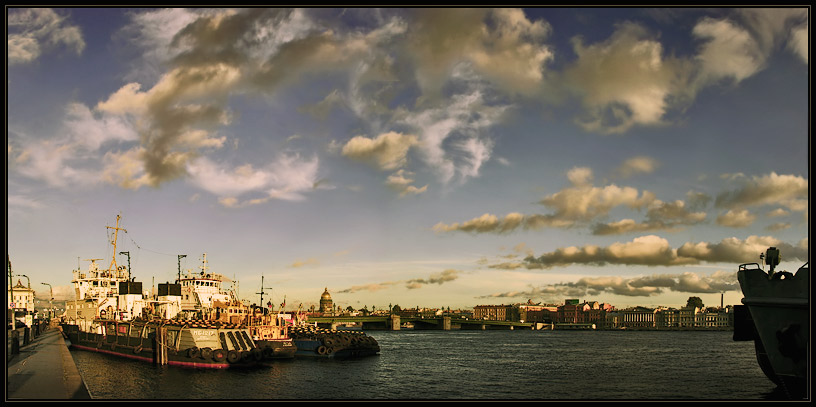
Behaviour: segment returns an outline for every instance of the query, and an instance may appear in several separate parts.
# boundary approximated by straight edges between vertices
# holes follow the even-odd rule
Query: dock
[[[6,401],[59,400],[90,399],[92,398],[85,384],[69,351],[68,346],[58,327],[52,327],[29,342],[19,347],[19,353],[8,355],[7,366]]]

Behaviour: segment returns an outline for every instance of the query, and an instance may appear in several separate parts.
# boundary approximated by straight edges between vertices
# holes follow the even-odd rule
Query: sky
[[[47,298],[50,283],[57,299],[72,298],[71,271],[98,257],[102,266],[110,265],[112,229],[120,215],[117,252],[128,251],[133,276],[147,287],[174,280],[180,268],[198,270],[205,252],[210,270],[235,280],[240,298],[259,304],[259,292],[290,309],[317,305],[324,288],[341,308],[431,307],[470,308],[477,305],[527,302],[561,304],[568,298],[626,306],[683,306],[691,295],[700,297],[706,305],[739,304],[738,264],[762,261],[758,256],[771,246],[781,249],[780,270],[796,271],[809,257],[809,8],[569,8],[493,9],[337,8],[291,9],[7,8],[7,251],[14,277]],[[117,254],[116,263],[127,264],[128,257]]]

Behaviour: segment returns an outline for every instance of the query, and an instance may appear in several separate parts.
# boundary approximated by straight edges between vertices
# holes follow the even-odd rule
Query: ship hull
[[[739,332],[751,332],[742,336],[755,341],[756,356],[761,369],[770,380],[779,386],[792,397],[799,397],[807,390],[809,366],[809,339],[810,325],[809,302],[809,267],[802,267],[795,274],[785,273],[776,273],[770,279],[766,272],[758,268],[741,267],[738,273],[738,277],[744,296],[742,302],[750,314],[749,318],[735,320],[735,340]]]
[[[241,329],[232,329],[201,327],[192,328],[188,325],[181,323],[174,325],[163,323],[134,323],[119,321],[99,321],[94,332],[81,329],[80,325],[62,324],[63,333],[70,342],[71,349],[101,353],[133,360],[189,368],[202,368],[219,369],[261,366],[274,359],[273,355],[266,353],[251,342]],[[158,340],[155,334],[157,327],[167,328],[167,337]],[[159,356],[161,345],[156,344],[165,341],[164,352]]]

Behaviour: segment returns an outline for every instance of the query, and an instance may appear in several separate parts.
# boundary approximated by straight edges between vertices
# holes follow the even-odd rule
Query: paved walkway
[[[59,328],[51,328],[36,338],[30,343],[20,348],[20,353],[14,356],[7,364],[7,380],[6,401],[21,400],[90,399],[91,397],[80,375]]]

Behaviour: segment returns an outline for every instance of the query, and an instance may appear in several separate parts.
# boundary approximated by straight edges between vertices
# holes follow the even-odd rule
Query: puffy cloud
[[[650,157],[643,156],[638,156],[627,160],[615,171],[623,177],[627,178],[633,175],[641,173],[645,174],[653,172],[659,165],[658,161]]]
[[[730,78],[738,82],[755,74],[764,68],[772,52],[780,48],[789,48],[807,63],[807,52],[801,52],[807,49],[807,41],[802,34],[808,30],[808,10],[804,8],[748,8],[739,10],[733,18],[727,19],[704,18],[693,28],[693,34],[704,41],[697,56],[699,64],[699,73],[697,79],[697,87],[725,78]]]
[[[710,243],[706,242],[696,243],[689,242],[682,245],[677,251],[678,256],[708,262],[722,262],[736,264],[757,261],[760,254],[765,252],[770,247],[778,247],[784,259],[808,260],[808,254],[807,241],[805,240],[794,246],[769,236],[750,236],[744,240],[733,237],[724,239],[718,243]]]
[[[235,198],[240,195],[252,192],[266,193],[266,197],[247,201],[243,204],[258,204],[273,199],[297,201],[305,198],[303,194],[318,187],[319,181],[318,177],[319,161],[316,156],[310,159],[305,159],[296,154],[280,154],[273,162],[262,168],[255,168],[248,164],[229,169],[214,163],[210,160],[203,157],[191,162],[189,169],[192,183],[222,198],[231,198],[221,201],[226,206],[240,206]]]
[[[748,29],[750,29],[765,53],[768,55],[776,49],[787,48],[803,59],[807,64],[807,40],[802,42],[802,31],[807,32],[809,23],[809,13],[807,8],[746,8],[738,10],[738,15]],[[804,47],[804,55],[802,52]]]
[[[121,117],[104,113],[95,115],[86,105],[78,103],[68,104],[67,117],[64,124],[68,133],[75,142],[90,150],[97,150],[104,144],[110,141],[129,142],[138,140],[138,135],[133,126]]]
[[[535,287],[531,286],[529,290],[499,293],[478,297],[483,298],[542,298],[550,300],[559,300],[563,298],[590,296],[595,296],[603,294],[610,294],[635,297],[645,297],[657,295],[669,291],[687,293],[718,293],[728,291],[735,291],[740,289],[735,272],[717,271],[709,275],[687,272],[680,274],[656,274],[644,276],[627,278],[616,276],[592,277],[585,277],[573,282],[565,282]]]
[[[429,108],[415,112],[399,111],[400,122],[412,127],[420,139],[418,146],[425,163],[438,173],[443,184],[449,182],[457,176],[463,181],[471,177],[478,177],[481,166],[489,159],[492,152],[493,142],[481,133],[499,121],[507,106],[496,106],[487,104],[483,92],[477,88],[469,92],[453,96],[451,101],[442,106]]]
[[[660,125],[663,121],[663,117],[669,107],[668,98],[681,87],[687,67],[682,61],[662,57],[663,48],[643,27],[633,23],[620,24],[610,38],[603,42],[585,46],[581,38],[573,38],[573,48],[578,57],[577,61],[566,69],[565,77],[569,85],[582,95],[587,114],[579,122],[586,130],[607,133],[623,133],[635,125]]]
[[[739,264],[754,261],[769,247],[777,247],[787,259],[807,260],[808,256],[807,240],[803,240],[796,247],[772,237],[750,236],[743,241],[735,237],[724,239],[719,243],[686,243],[676,250],[671,248],[666,240],[657,236],[652,235],[635,238],[632,242],[622,243],[615,243],[607,247],[588,245],[581,247],[570,246],[537,256],[529,256],[523,260],[527,268],[549,268],[574,264],[591,264],[595,265],[616,264],[660,266],[673,266],[695,264],[702,262]]]
[[[679,200],[672,202],[665,202],[658,200],[654,200],[649,206],[646,217],[647,217],[647,222],[639,223],[631,219],[624,219],[620,221],[601,224],[597,224],[593,226],[593,234],[598,235],[607,235],[620,234],[632,232],[638,232],[662,230],[675,230],[678,226],[698,224],[706,219],[706,212],[689,212],[684,202]]]
[[[697,57],[701,66],[701,80],[705,82],[715,81],[721,78],[732,77],[736,83],[753,75],[764,67],[766,56],[749,32],[728,20],[717,20],[709,18],[705,18],[696,25],[693,30],[693,35],[708,40],[702,47]]]
[[[568,177],[573,184],[573,187],[566,188],[541,200],[540,203],[555,210],[554,217],[564,220],[588,220],[600,216],[605,216],[613,207],[624,205],[633,208],[640,208],[654,201],[654,194],[648,191],[643,191],[640,195],[637,189],[630,187],[619,187],[613,184],[605,187],[595,187],[587,182],[591,177],[591,172],[584,168],[570,170]]]
[[[393,170],[401,167],[405,165],[407,161],[407,154],[410,148],[416,145],[418,141],[417,137],[413,135],[405,135],[394,132],[388,132],[380,135],[373,139],[362,136],[357,136],[348,141],[342,148],[342,155],[358,160],[372,162],[378,169],[385,170]]]
[[[407,177],[412,177],[413,173],[400,169],[399,171],[389,176],[386,182],[388,186],[398,191],[401,197],[408,195],[417,195],[423,193],[427,190],[428,185],[418,188],[412,184],[414,180]]]
[[[755,176],[745,182],[741,188],[720,194],[716,197],[715,204],[718,208],[737,209],[751,206],[774,205],[781,205],[796,211],[803,211],[807,209],[808,189],[808,180],[800,176],[790,175],[779,175],[774,172],[763,176]]]
[[[515,93],[530,94],[538,90],[544,79],[544,65],[553,59],[553,51],[542,43],[551,33],[551,26],[543,20],[529,21],[522,10],[505,8],[495,9],[437,9],[415,9],[412,23],[406,39],[407,48],[417,69],[416,76],[423,93],[433,95],[440,89],[457,64],[468,63],[478,72],[503,89]]]
[[[8,63],[12,65],[32,62],[40,56],[44,48],[50,48],[60,45],[73,49],[77,54],[81,54],[86,46],[79,27],[69,24],[66,17],[60,15],[49,8],[22,8],[10,10],[7,15],[8,32],[7,45]]]
[[[716,221],[719,225],[723,226],[739,228],[750,226],[756,220],[756,215],[751,214],[748,210],[742,209],[744,210],[730,210],[723,214],[717,217]]]
[[[805,64],[809,63],[809,23],[807,22],[797,27],[792,29],[791,36],[791,42],[789,43],[788,47],[802,59]]]
[[[694,263],[693,260],[680,258],[675,250],[671,248],[667,240],[654,235],[649,235],[636,238],[632,242],[622,243],[615,243],[605,248],[593,245],[587,245],[583,247],[569,247],[556,249],[555,251],[537,256],[529,256],[524,259],[527,268],[551,268],[555,266],[565,266],[571,264],[593,264],[597,265],[612,264],[645,265],[651,266],[664,265],[677,265]]]

